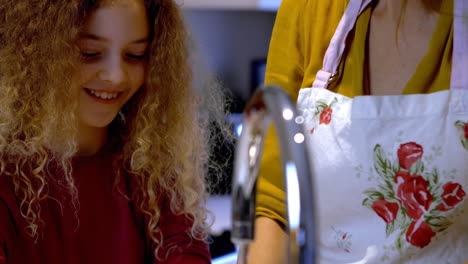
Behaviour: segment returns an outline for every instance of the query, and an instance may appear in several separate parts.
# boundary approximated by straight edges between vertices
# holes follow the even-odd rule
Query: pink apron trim
[[[463,0],[455,0],[454,7],[454,40],[453,44],[452,65],[451,85],[451,89],[458,90],[468,90],[468,21],[468,2]]]
[[[351,0],[343,16],[340,21],[336,31],[332,38],[324,58],[323,67],[317,74],[312,86],[314,88],[327,88],[331,76],[336,73],[345,49],[346,43],[346,39],[349,33],[354,27],[357,19],[360,14],[373,0]],[[452,61],[451,86],[450,89],[457,90],[468,90],[468,3],[463,0],[454,0],[454,37]]]

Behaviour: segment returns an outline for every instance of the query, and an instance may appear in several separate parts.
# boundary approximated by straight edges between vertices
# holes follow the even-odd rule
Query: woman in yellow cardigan
[[[329,89],[351,98],[364,95],[383,95],[426,94],[446,90],[450,87],[453,43],[453,0],[416,0],[412,1],[398,0],[381,0],[372,2],[358,17],[354,28],[346,39],[346,49],[339,67],[340,76]],[[326,0],[284,0],[278,12],[269,51],[265,83],[281,85],[294,101],[298,96],[300,88],[311,87],[318,71],[322,68],[323,59],[337,27],[348,5],[349,0],[334,1]],[[285,209],[285,197],[281,173],[279,149],[274,130],[271,127],[265,142],[265,151],[261,165],[258,187],[256,231],[255,240],[249,250],[249,263],[282,263],[285,258],[285,242],[287,235],[284,229],[287,223]]]

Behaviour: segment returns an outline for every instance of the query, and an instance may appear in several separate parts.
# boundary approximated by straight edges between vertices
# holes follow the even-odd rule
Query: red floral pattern
[[[442,187],[444,191],[442,195],[441,196],[443,201],[439,204],[436,208],[441,211],[448,211],[452,209],[458,204],[463,201],[466,194],[463,190],[461,185],[457,183],[449,182]]]
[[[335,236],[334,237],[336,241],[336,247],[343,250],[343,251],[347,253],[351,253],[352,242],[351,240],[352,236],[353,235],[348,232],[344,232],[346,231],[339,230],[332,226],[332,230],[335,232]]]
[[[331,120],[332,120],[332,116],[333,110],[329,107],[326,108],[325,107],[320,115],[320,119],[319,124],[324,124],[326,125],[330,124]]]
[[[389,202],[384,199],[374,201],[372,208],[388,225],[388,223],[392,223],[395,219],[398,212],[399,207],[397,203],[393,203]]]
[[[468,123],[466,123],[463,129],[464,129],[464,135],[465,139],[468,139]]]
[[[400,166],[405,169],[408,170],[412,167],[411,166],[423,156],[423,150],[422,146],[417,144],[413,142],[408,142],[410,143],[402,144],[399,149],[397,153],[399,161]]]
[[[418,175],[411,175],[407,172],[398,172],[395,177],[397,184],[397,192],[396,194],[402,205],[407,211],[408,216],[414,219],[419,219],[429,208],[433,200],[433,198],[428,189],[429,182],[425,180],[422,176]]]
[[[397,151],[397,161],[391,161],[380,145],[376,145],[374,149],[374,167],[379,176],[379,189],[372,188],[364,191],[367,197],[363,200],[362,204],[375,212],[387,225],[386,232],[388,236],[398,229],[402,230],[397,240],[396,247],[401,249],[404,235],[406,234],[406,241],[413,246],[420,248],[426,247],[437,233],[447,229],[452,223],[443,212],[452,210],[465,199],[466,194],[461,184],[454,182],[441,183],[437,168],[429,171],[424,165],[423,158],[424,150],[422,146],[414,142],[409,142],[400,145]],[[460,128],[461,121],[455,125]]]
[[[413,221],[408,228],[407,232],[406,233],[406,240],[411,244],[414,246],[421,248],[425,247],[430,243],[432,239],[436,234],[426,222],[421,219],[417,221]]]
[[[333,117],[333,111],[334,113],[333,106],[339,101],[336,97],[330,102],[322,100],[319,100],[315,102],[316,108],[313,115],[312,120],[312,126],[308,128],[308,129],[311,135],[312,134],[318,129],[320,125],[329,125],[332,121]]]

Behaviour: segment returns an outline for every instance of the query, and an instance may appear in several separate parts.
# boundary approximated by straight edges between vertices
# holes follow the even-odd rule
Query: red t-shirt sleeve
[[[10,217],[4,201],[0,198],[0,264],[6,264],[7,262],[7,246],[8,232],[12,230],[12,225],[10,221]]]
[[[160,226],[163,236],[163,247],[159,249],[158,255],[164,259],[162,260],[155,260],[154,264],[176,264],[180,263],[201,264],[207,264],[211,263],[211,259],[208,246],[205,242],[199,240],[192,237],[190,234],[192,223],[186,215],[176,215],[171,212],[169,205],[165,200],[161,209]]]
[[[0,264],[6,264],[6,259],[3,248],[2,247],[4,246],[0,247]],[[2,244],[4,244],[0,242],[0,246]]]

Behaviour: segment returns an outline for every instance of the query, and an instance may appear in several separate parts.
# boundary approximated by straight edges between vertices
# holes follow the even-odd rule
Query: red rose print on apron
[[[314,121],[312,122],[313,126],[309,128],[309,133],[312,134],[315,132],[319,125],[328,125],[332,122],[333,107],[338,101],[339,100],[335,97],[330,103],[328,103],[322,100],[318,100],[315,104],[316,105],[316,109],[314,114],[312,118]]]
[[[351,238],[352,238],[352,234],[349,234],[351,233],[340,230],[337,229],[333,227],[332,228],[335,233],[334,238],[336,240],[336,244],[337,248],[342,249],[344,252],[349,253],[350,253],[350,249],[352,245]]]
[[[423,164],[424,147],[414,142],[409,142],[400,145],[397,154],[397,159],[393,161],[389,159],[379,144],[374,149],[374,167],[380,178],[378,188],[367,189],[363,192],[367,197],[363,200],[362,204],[375,212],[386,224],[386,233],[389,237],[393,232],[398,231],[399,235],[395,246],[401,250],[404,241],[418,248],[423,248],[429,245],[436,233],[444,231],[452,222],[441,213],[452,210],[465,199],[466,194],[461,185],[454,182],[440,182],[437,167],[429,170]]]

